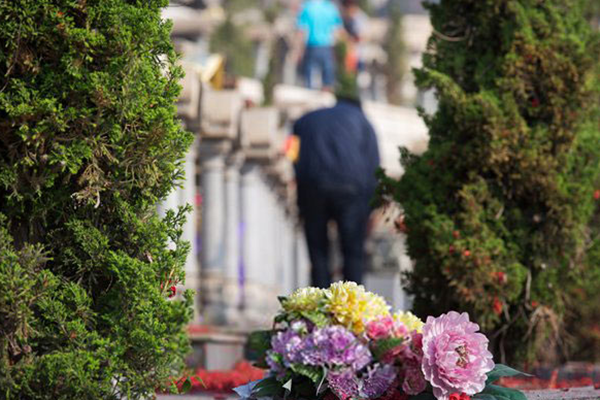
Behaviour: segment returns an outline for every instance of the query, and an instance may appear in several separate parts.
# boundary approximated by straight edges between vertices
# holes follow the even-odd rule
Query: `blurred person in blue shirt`
[[[367,227],[371,211],[370,202],[377,184],[376,173],[380,160],[376,135],[372,126],[366,117],[356,94],[357,89],[348,92],[338,88],[338,102],[334,107],[320,109],[306,114],[295,123],[293,129],[299,143],[299,153],[295,165],[297,188],[297,201],[305,232],[311,264],[311,285],[319,287],[328,287],[333,279],[330,269],[330,249],[328,233],[328,225],[331,220],[336,223],[343,257],[343,279],[362,284],[365,259],[364,245],[367,234]]]
[[[304,3],[297,17],[297,25],[304,37],[305,47],[304,55],[302,63],[302,72],[306,81],[306,85],[310,88],[314,88],[314,83],[312,77],[313,71],[320,70],[323,90],[331,91],[335,82],[335,60],[333,48],[336,38],[336,34],[343,26],[343,22],[338,9],[336,5],[329,0],[307,0]]]

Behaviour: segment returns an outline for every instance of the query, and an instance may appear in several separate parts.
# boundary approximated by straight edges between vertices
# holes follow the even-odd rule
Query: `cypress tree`
[[[156,206],[170,192],[182,171],[180,162],[193,137],[181,128],[174,105],[181,75],[170,39],[170,23],[161,19],[161,9],[168,4],[168,0],[82,0],[17,0],[0,2],[0,230],[0,399],[146,399],[182,368],[189,345],[183,328],[191,315],[192,293],[185,293],[180,300],[171,299],[174,287],[183,279],[183,267],[189,246],[179,240],[185,209],[171,212],[163,219],[157,217]]]
[[[573,0],[444,0],[429,6],[434,30],[422,68],[417,73],[418,83],[425,88],[434,87],[438,93],[439,109],[434,115],[424,116],[430,132],[430,147],[422,157],[401,153],[406,172],[398,182],[383,177],[380,189],[381,195],[394,197],[404,207],[409,253],[416,263],[407,280],[418,315],[436,314],[452,309],[468,311],[490,335],[494,349],[502,359],[555,361],[550,350],[564,344],[567,317],[576,313],[581,304],[572,297],[573,293],[597,290],[600,285],[599,272],[597,222],[600,181],[600,140],[597,62],[600,48],[597,34],[592,31],[582,12],[585,2]]]

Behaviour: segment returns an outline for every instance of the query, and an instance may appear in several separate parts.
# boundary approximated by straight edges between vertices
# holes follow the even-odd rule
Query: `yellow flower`
[[[416,330],[420,334],[424,323],[419,318],[410,312],[406,311],[407,312],[400,311],[395,313],[393,317],[395,321],[404,324],[408,329],[410,331]]]
[[[380,296],[366,291],[362,285],[358,285],[354,282],[339,282],[332,284],[326,292],[325,310],[331,313],[335,322],[347,328],[356,334],[360,334],[364,331],[366,323],[372,320],[389,314],[389,307],[384,299]]]
[[[312,287],[307,287],[298,289],[285,299],[282,302],[283,311],[290,312],[295,311],[299,312],[304,311],[314,311],[318,309],[325,296],[325,292],[323,289]]]

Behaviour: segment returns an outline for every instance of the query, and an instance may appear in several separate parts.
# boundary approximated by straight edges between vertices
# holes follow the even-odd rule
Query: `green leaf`
[[[258,353],[263,354],[271,348],[271,337],[272,331],[268,330],[263,330],[259,331],[255,331],[250,334],[248,338],[248,345],[249,349]]]
[[[506,400],[503,398],[497,398],[496,396],[489,394],[483,393],[479,393],[472,397],[472,399],[479,400]]]
[[[496,399],[501,400],[527,400],[527,398],[521,391],[496,385],[487,385],[481,394],[491,395],[495,397]]]
[[[388,339],[383,339],[375,341],[371,349],[374,356],[378,361],[387,353],[391,350],[400,345],[405,341],[401,338],[386,338]]]
[[[504,377],[520,375],[527,376],[531,377],[532,375],[522,372],[502,364],[496,364],[493,370],[488,373],[488,378],[485,384],[490,384],[498,380],[499,378]]]
[[[270,377],[263,380],[256,385],[253,390],[253,394],[257,397],[273,397],[282,394],[283,390],[281,383],[274,377]]]
[[[194,377],[205,389],[206,387],[206,385],[202,378],[198,375],[196,375],[198,374],[194,375]]]
[[[317,398],[316,392],[315,390],[315,386],[311,380],[307,378],[303,377],[299,377],[297,380],[295,377],[294,388],[294,392],[295,398],[306,398],[308,399],[313,398]]]
[[[304,311],[300,312],[301,316],[307,319],[318,327],[321,328],[327,326],[330,322],[328,317],[324,314],[320,312],[316,311]]]
[[[250,351],[250,358],[256,360],[256,366],[260,368],[267,368],[268,366],[265,361],[266,353],[271,347],[271,331],[266,330],[252,332],[249,336],[248,341],[248,348]]]
[[[283,322],[287,320],[288,315],[284,313],[282,313],[275,316],[274,321],[275,323],[279,323]]]
[[[322,392],[322,390],[326,390],[325,389],[323,386],[323,384],[326,378],[328,373],[328,369],[326,367],[322,367],[322,376],[320,381],[316,389],[316,393],[318,394]]]
[[[182,394],[188,393],[191,389],[192,387],[192,383],[190,377],[187,377],[182,385],[180,390],[179,393]]]
[[[317,386],[321,380],[324,373],[323,370],[318,369],[318,368],[305,365],[301,364],[291,364],[291,368],[294,373],[304,376],[308,378]]]

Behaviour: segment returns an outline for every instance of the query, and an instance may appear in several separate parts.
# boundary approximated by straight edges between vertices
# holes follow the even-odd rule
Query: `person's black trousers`
[[[324,288],[328,287],[332,282],[332,275],[330,269],[330,251],[328,232],[328,222],[332,220],[336,222],[343,259],[343,276],[344,280],[362,283],[365,258],[364,245],[370,209],[369,203],[371,193],[349,185],[331,185],[319,188],[308,185],[298,185],[298,203],[304,226],[311,264],[311,280],[313,286]]]

